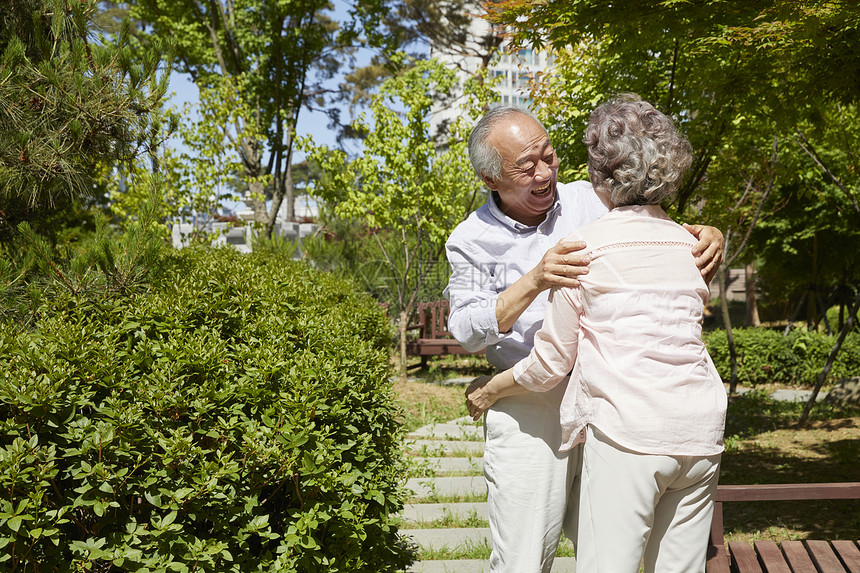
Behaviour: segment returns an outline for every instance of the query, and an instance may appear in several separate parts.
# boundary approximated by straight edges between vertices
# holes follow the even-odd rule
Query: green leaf
[[[18,532],[23,520],[23,516],[17,515],[10,518],[6,521],[7,526],[14,532]]]

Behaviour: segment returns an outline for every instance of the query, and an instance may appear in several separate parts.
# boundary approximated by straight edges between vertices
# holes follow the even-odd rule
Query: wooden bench
[[[444,355],[484,354],[483,350],[473,353],[466,350],[453,338],[448,328],[448,320],[449,304],[447,300],[439,300],[430,302],[419,302],[417,306],[419,324],[409,326],[410,330],[418,329],[418,339],[406,342],[406,348],[407,355],[421,357],[421,368],[426,367],[428,357]]]
[[[773,541],[755,541],[752,547],[747,542],[729,542],[726,547],[723,534],[723,502],[830,500],[860,499],[860,482],[843,483],[743,485],[719,485],[716,493],[706,571],[711,573],[860,573],[860,549],[856,540],[812,541],[783,541],[778,544]]]

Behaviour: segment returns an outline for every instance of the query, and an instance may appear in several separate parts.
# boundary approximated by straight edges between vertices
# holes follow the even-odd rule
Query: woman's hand
[[[485,375],[475,378],[465,391],[467,408],[469,413],[473,420],[477,421],[489,407],[495,403],[496,399],[492,397],[491,392],[487,391],[486,387],[493,377]]]
[[[522,394],[530,392],[526,388],[516,383],[513,376],[513,369],[509,369],[493,376],[480,376],[473,381],[466,390],[466,403],[470,416],[476,421],[500,398]]]

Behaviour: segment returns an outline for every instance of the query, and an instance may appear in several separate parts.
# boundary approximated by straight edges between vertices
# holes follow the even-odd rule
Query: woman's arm
[[[490,407],[501,398],[529,392],[544,392],[553,388],[570,374],[576,360],[582,305],[580,289],[555,288],[550,293],[546,315],[541,328],[534,337],[534,346],[528,356],[509,369],[494,376],[483,376],[475,379],[466,390],[466,400],[469,413],[476,421]]]

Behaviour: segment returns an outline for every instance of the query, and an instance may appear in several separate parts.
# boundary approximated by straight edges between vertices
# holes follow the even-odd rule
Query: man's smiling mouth
[[[551,186],[549,182],[543,187],[539,188],[532,191],[533,194],[539,197],[541,197],[545,196],[550,192],[550,188]]]

